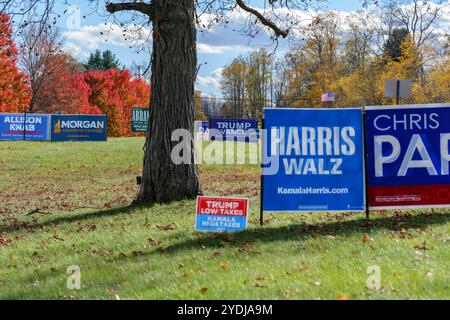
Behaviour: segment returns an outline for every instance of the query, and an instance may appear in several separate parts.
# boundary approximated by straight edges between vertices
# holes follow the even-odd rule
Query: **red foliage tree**
[[[90,106],[89,99],[90,88],[84,80],[84,77],[80,70],[78,63],[73,58],[66,54],[61,53],[52,56],[52,63],[53,67],[49,70],[42,81],[42,84],[37,96],[34,97],[34,100],[37,112],[53,114],[58,113],[68,114],[87,113],[98,113],[99,110]]]
[[[16,59],[17,51],[12,36],[12,29],[9,17],[1,12],[0,15],[0,112],[24,112],[29,105],[31,96],[29,87],[27,83],[27,79],[25,74],[19,71],[16,65]]]
[[[150,97],[150,87],[143,79],[133,79],[128,70],[120,71],[115,69],[111,69],[107,71],[91,71],[85,73],[85,80],[90,89],[89,102],[92,110],[98,109],[102,113],[107,115],[108,119],[108,136],[121,136],[130,135],[131,123],[131,108],[137,106],[141,107],[147,105]],[[95,112],[85,112],[88,113],[97,113]]]

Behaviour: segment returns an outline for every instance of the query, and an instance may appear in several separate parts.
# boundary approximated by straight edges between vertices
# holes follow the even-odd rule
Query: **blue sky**
[[[118,27],[113,26],[113,19],[102,15],[103,8],[96,10],[87,5],[87,0],[68,0],[69,4],[79,6],[79,13],[73,8],[64,14],[62,13],[67,9],[67,5],[60,4],[56,10],[62,15],[58,22],[58,26],[63,35],[66,51],[82,61],[86,60],[90,52],[96,49],[104,50],[108,49],[115,53],[124,65],[129,66],[134,62],[147,65],[150,58],[147,52],[137,52],[135,42],[129,40],[130,36],[126,35],[127,41],[123,36],[123,31]],[[198,33],[198,61],[201,66],[197,83],[197,88],[205,94],[220,96],[220,91],[217,86],[220,76],[220,68],[227,64],[235,57],[240,54],[246,54],[249,50],[261,47],[273,48],[268,37],[263,36],[249,42],[249,38],[243,34],[231,31],[233,27],[215,26],[211,32]],[[346,12],[355,11],[362,8],[362,0],[329,0],[326,5],[326,9]],[[129,21],[129,15],[118,14],[117,17],[122,21]],[[254,0],[246,2],[256,6],[264,0]],[[280,42],[280,48],[286,47],[286,43]],[[150,33],[149,28],[145,31],[146,36]],[[103,4],[102,0],[98,3]]]

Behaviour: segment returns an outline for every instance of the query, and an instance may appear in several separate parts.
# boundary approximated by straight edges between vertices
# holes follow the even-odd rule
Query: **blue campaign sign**
[[[50,115],[30,114],[23,114],[0,114],[0,140],[23,140],[44,141],[50,139],[49,131],[50,121]]]
[[[212,141],[217,140],[221,140],[220,138],[225,141],[233,140],[249,142],[258,142],[258,122],[255,120],[233,119],[211,119],[209,127],[210,133],[210,137]],[[216,136],[220,133],[220,137]]]
[[[368,186],[368,199],[370,207],[398,207],[437,206],[450,205],[450,179],[449,170],[450,156],[449,152],[450,134],[450,104],[444,105],[414,105],[366,107],[366,145],[368,157],[367,166]]]
[[[105,115],[51,115],[51,141],[107,141],[107,119]]]
[[[362,211],[365,207],[362,114],[361,109],[264,109],[266,136],[263,136],[263,210],[276,212],[321,211]]]
[[[207,121],[195,121],[195,132],[196,140],[205,141],[209,140],[209,122]]]

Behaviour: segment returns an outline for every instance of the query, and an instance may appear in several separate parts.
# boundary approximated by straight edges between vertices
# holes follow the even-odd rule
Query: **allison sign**
[[[450,104],[448,105],[419,105],[388,107],[366,107],[366,145],[368,156],[368,197],[370,207],[375,208],[410,207],[429,207],[450,205],[450,177],[449,172],[450,154],[449,150],[450,138]]]
[[[51,120],[51,137],[52,141],[107,141],[107,120],[105,115],[52,115]]]
[[[362,121],[362,109],[264,109],[266,135],[263,139],[263,211],[360,211],[364,209],[364,171]]]
[[[50,140],[49,130],[50,120],[50,115],[32,114],[25,114],[0,114],[0,140]]]

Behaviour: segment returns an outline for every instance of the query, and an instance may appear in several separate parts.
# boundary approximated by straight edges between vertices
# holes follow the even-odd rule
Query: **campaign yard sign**
[[[212,119],[209,126],[210,134],[210,140],[215,141],[215,140],[232,141],[258,142],[258,122],[255,120],[233,119]]]
[[[267,137],[263,136],[263,210],[273,212],[362,211],[365,207],[362,113],[362,109],[264,109],[265,126]]]
[[[196,216],[195,228],[197,231],[210,232],[236,232],[245,230],[247,226],[247,215],[249,203],[248,199],[216,197],[211,197],[199,196],[197,197]]]
[[[107,120],[106,115],[51,115],[51,141],[107,141]]]
[[[208,141],[209,139],[209,122],[207,121],[195,121],[195,134],[196,140],[201,141]]]
[[[0,140],[23,140],[44,141],[50,139],[49,129],[50,125],[50,115],[32,114],[8,114],[0,114]]]
[[[450,154],[449,150],[450,136],[450,104],[445,105],[375,106],[366,108],[366,145],[368,157],[367,164],[368,186],[369,207],[379,209],[417,207],[441,207],[450,206],[450,179],[449,170]]]
[[[147,132],[148,126],[149,116],[150,112],[149,108],[132,108],[131,127],[131,132],[137,133],[138,132]]]

